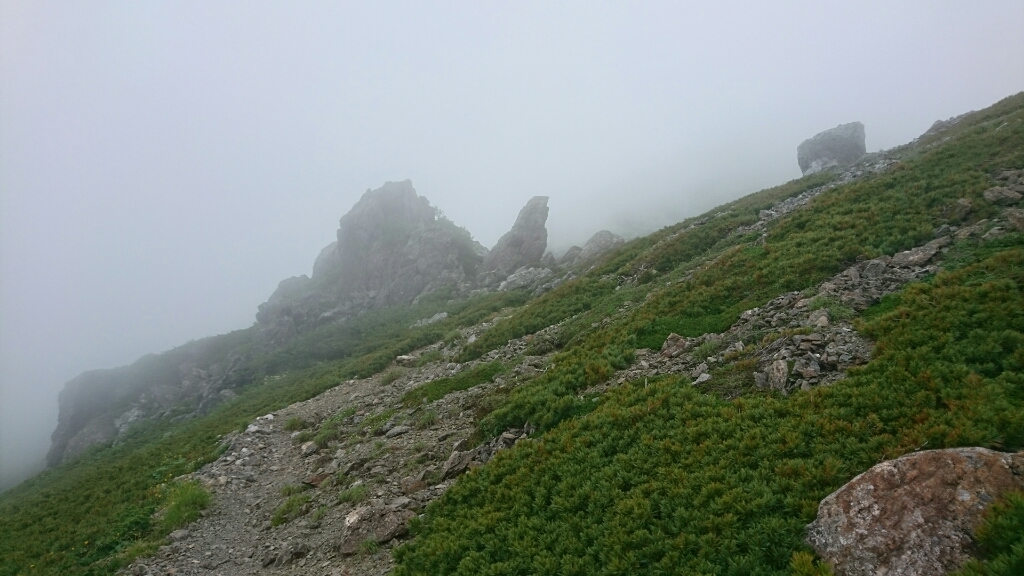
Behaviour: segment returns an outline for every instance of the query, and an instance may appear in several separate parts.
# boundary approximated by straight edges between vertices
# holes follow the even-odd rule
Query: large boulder
[[[1006,454],[980,448],[961,448],[918,452],[876,465],[820,502],[817,519],[808,526],[807,541],[822,558],[831,563],[837,576],[934,576],[945,574],[959,567],[967,560],[973,533],[987,507],[1007,491],[1024,489],[1024,453]]]
[[[859,122],[851,122],[820,133],[798,145],[798,163],[804,175],[812,174],[833,167],[842,167],[852,164],[861,158],[866,152],[864,125]]]
[[[497,285],[521,267],[539,267],[547,245],[547,231],[545,225],[549,210],[547,204],[548,196],[537,196],[532,198],[520,212],[511,230],[501,237],[496,245],[487,255],[480,267],[480,275],[477,281],[482,285]]]

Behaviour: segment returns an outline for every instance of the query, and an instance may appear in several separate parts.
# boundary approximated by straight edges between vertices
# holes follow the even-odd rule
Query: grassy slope
[[[487,434],[528,420],[549,431],[537,440],[513,449],[458,483],[429,512],[416,540],[398,551],[399,574],[590,574],[594,573],[775,574],[787,572],[793,553],[803,550],[803,526],[813,518],[819,500],[874,463],[915,449],[972,445],[1018,450],[1024,441],[1024,240],[1013,233],[980,249],[964,243],[953,254],[963,267],[911,287],[872,310],[860,327],[879,342],[873,362],[837,385],[783,398],[764,394],[727,402],[699,392],[671,377],[645,386],[626,385],[596,401],[577,394],[627,362],[631,347],[659,344],[669,330],[692,335],[727,327],[742,310],[761,304],[781,292],[809,287],[859,258],[894,252],[926,241],[956,198],[969,197],[976,205],[975,219],[995,213],[980,197],[995,169],[1024,166],[1024,96],[1017,95],[977,115],[953,132],[953,139],[909,157],[891,172],[833,191],[777,225],[764,246],[724,246],[714,266],[699,269],[692,279],[659,291],[631,313],[573,339],[544,376],[516,390],[502,406],[479,424]],[[615,307],[614,283],[588,305],[591,309]],[[624,272],[652,254],[649,250],[620,265]],[[691,255],[682,251],[671,261],[686,269]],[[551,301],[549,309],[573,309],[571,304]],[[561,289],[561,297],[572,297],[573,285]],[[581,280],[599,286],[600,277]]]

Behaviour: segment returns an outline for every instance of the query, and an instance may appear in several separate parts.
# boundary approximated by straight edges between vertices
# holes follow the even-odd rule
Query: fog
[[[550,195],[549,246],[561,251],[604,228],[626,235],[643,234],[752,191],[797,177],[796,145],[819,131],[858,119],[865,124],[869,152],[905,143],[925,131],[933,121],[987,106],[1024,88],[1024,2],[859,2],[849,7],[809,3],[529,3],[150,2],[4,2],[0,23],[0,488],[39,469],[57,418],[56,397],[63,383],[85,369],[118,366],[194,339],[252,325],[256,309],[285,277],[310,272],[318,250],[333,240],[338,221],[366,189],[409,177],[419,193],[490,248],[532,195]]]

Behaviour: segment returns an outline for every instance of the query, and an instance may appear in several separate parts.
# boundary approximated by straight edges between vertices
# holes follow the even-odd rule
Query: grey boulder
[[[863,124],[859,122],[852,122],[824,131],[801,143],[798,147],[798,163],[804,175],[812,174],[833,167],[841,167],[851,165],[862,157],[866,153],[865,140],[865,132]]]

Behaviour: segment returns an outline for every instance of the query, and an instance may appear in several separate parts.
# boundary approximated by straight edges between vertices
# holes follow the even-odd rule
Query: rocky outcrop
[[[478,284],[485,286],[495,286],[522,267],[538,267],[547,245],[547,231],[545,226],[548,213],[547,196],[537,196],[532,198],[520,212],[511,230],[501,237],[493,249],[488,253],[481,266]]]
[[[1002,170],[996,176],[996,180],[1000,181],[1002,185],[1018,193],[1024,194],[1024,170]]]
[[[426,198],[417,195],[409,180],[389,183],[375,190],[368,190],[350,211],[341,218],[336,241],[324,248],[314,263],[312,277],[301,276],[283,281],[268,301],[260,306],[257,316],[261,342],[270,347],[279,346],[297,334],[322,324],[334,322],[365,310],[414,301],[419,296],[446,288],[456,289],[471,282],[488,251],[470,238],[469,233],[442,217]]]
[[[591,261],[624,243],[623,238],[607,230],[601,230],[596,233],[587,241],[583,247],[573,246],[558,260],[558,265],[568,267],[581,265]]]
[[[804,175],[811,174],[834,167],[844,167],[852,164],[864,156],[866,151],[864,125],[859,122],[851,122],[820,133],[798,145],[798,163]]]
[[[1022,198],[1022,194],[1006,187],[997,187],[988,188],[983,194],[984,199],[991,203],[999,205],[1010,205],[1018,203]]]
[[[874,576],[881,573],[890,576],[940,576],[958,568],[967,560],[973,532],[986,508],[1007,491],[1024,489],[1024,453],[1004,454],[981,448],[960,448],[919,452],[876,465],[824,499],[820,504],[817,519],[808,526],[807,541],[821,557],[832,564],[837,576]]]
[[[507,291],[530,287],[534,288],[543,283],[543,281],[552,275],[552,270],[544,268],[532,268],[522,267],[511,275],[498,286],[498,291]]]
[[[417,297],[442,289],[468,292],[487,250],[472,240],[468,232],[447,220],[424,198],[417,195],[410,182],[390,182],[376,190],[368,190],[350,212],[341,218],[336,241],[324,248],[314,263],[312,277],[306,275],[285,279],[259,309],[255,328],[194,342],[162,354],[144,357],[131,366],[87,372],[68,382],[60,396],[59,418],[47,460],[52,467],[92,446],[109,443],[134,424],[153,418],[185,418],[202,414],[235,395],[234,389],[250,382],[243,355],[251,343],[256,351],[273,351],[286,345],[300,334],[372,308],[414,301]]]
[[[574,245],[567,250],[558,260],[558,264],[561,266],[570,266],[574,264],[582,251],[582,248]]]

